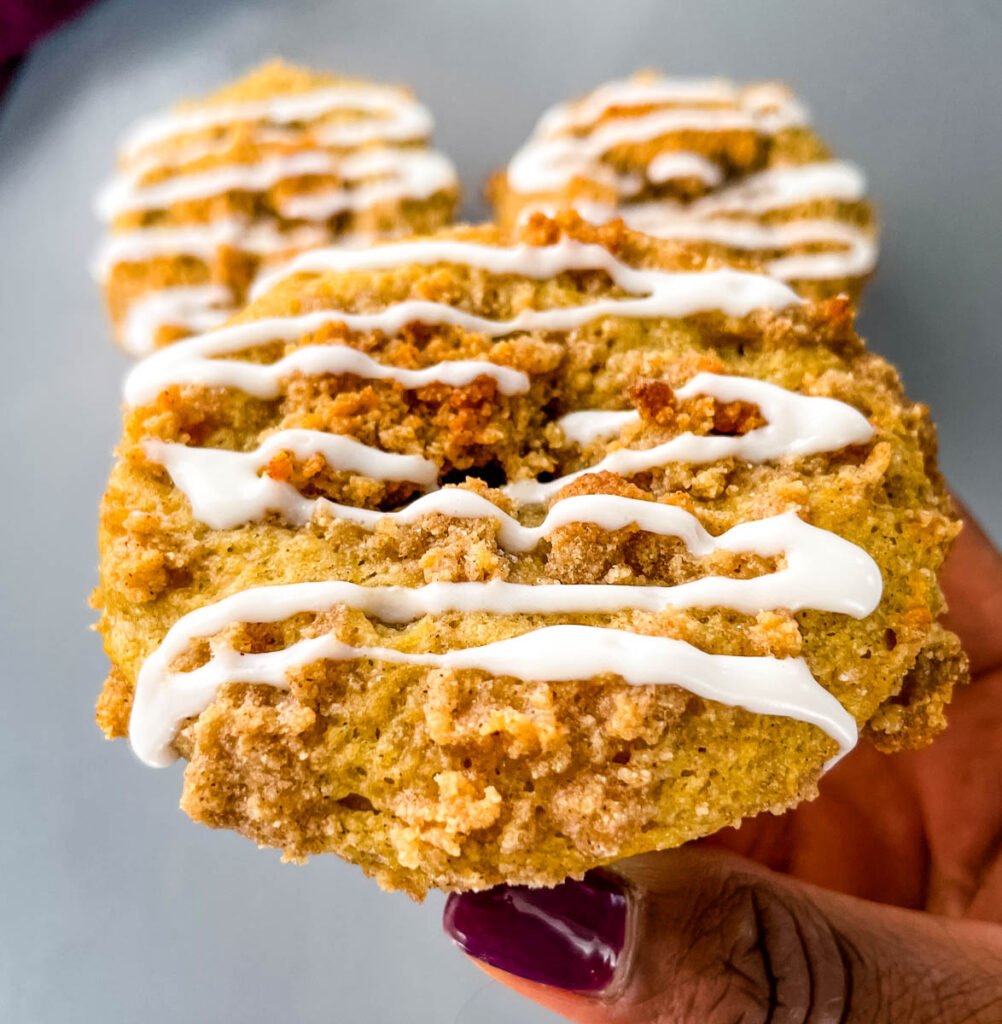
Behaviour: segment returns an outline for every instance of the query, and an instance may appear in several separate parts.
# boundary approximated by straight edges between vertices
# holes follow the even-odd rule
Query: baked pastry
[[[943,606],[936,574],[957,527],[935,465],[934,432],[925,409],[906,400],[896,372],[857,338],[846,297],[807,303],[775,278],[717,263],[700,250],[566,215],[531,218],[514,240],[496,226],[467,227],[363,250],[316,249],[259,282],[253,302],[224,327],[163,349],[135,366],[127,382],[125,432],[101,511],[100,627],[112,665],[97,714],[108,737],[130,735],[135,752],[150,765],[187,757],[182,806],[196,821],[234,829],[295,859],[335,851],[391,889],[476,889],[502,882],[549,884],[622,856],[679,844],[766,809],[779,810],[811,796],[825,765],[854,744],[859,727],[887,748],[924,743],[944,725],[943,706],[966,667],[955,637],[935,622]]]
[[[768,272],[790,283],[800,294],[817,298],[845,292],[856,298],[874,268],[877,256],[876,224],[861,170],[851,163],[833,159],[827,147],[809,127],[807,111],[784,84],[773,82],[741,86],[723,79],[676,79],[649,72],[603,84],[581,99],[546,110],[528,141],[488,188],[499,222],[510,227],[533,212],[571,208],[600,224],[620,215],[631,228],[658,236],[701,243],[722,257],[752,252]]]
[[[94,265],[120,342],[131,353],[139,356],[171,341],[218,325],[243,304],[256,273],[305,249],[333,243],[352,244],[419,231],[430,231],[450,222],[459,195],[454,167],[444,155],[428,147],[433,122],[427,110],[402,88],[309,71],[273,61],[201,101],[186,104],[137,124],[122,143],[119,173],[98,196],[97,209],[109,230]]]

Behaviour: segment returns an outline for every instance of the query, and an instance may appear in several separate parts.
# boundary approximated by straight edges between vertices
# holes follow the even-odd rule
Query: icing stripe
[[[283,231],[273,222],[251,222],[234,218],[205,223],[171,227],[143,228],[106,236],[99,245],[93,266],[94,277],[104,282],[118,264],[141,262],[161,256],[190,255],[206,262],[210,261],[222,246],[231,246],[260,255],[276,254],[322,244],[329,241],[329,232],[319,227],[308,225]]]
[[[799,245],[818,244],[840,244],[842,250],[789,254],[766,261],[765,266],[769,273],[784,280],[827,279],[862,275],[870,272],[876,264],[877,246],[871,234],[836,220],[798,220],[775,224],[764,224],[726,218],[716,219],[694,219],[660,207],[657,203],[623,207],[620,212],[628,227],[659,238],[706,242],[744,250],[780,250]]]
[[[761,132],[768,134],[777,134],[788,129],[807,126],[810,121],[810,111],[783,83],[773,82],[764,82],[743,87],[741,98],[742,106],[754,113],[758,120]]]
[[[821,161],[775,168],[751,175],[717,192],[695,200],[684,209],[692,215],[728,214],[759,215],[800,204],[822,200],[837,200],[845,202],[857,202],[866,197],[866,178],[859,166],[847,161]]]
[[[210,284],[202,286],[185,286],[160,289],[149,292],[134,300],[127,312],[122,329],[122,345],[129,353],[136,356],[142,356],[154,351],[158,331],[165,326],[180,327],[195,333],[217,327],[234,312],[233,295],[228,287]]]
[[[287,179],[311,176],[329,176],[339,173],[340,162],[332,153],[320,150],[306,150],[287,154],[269,156],[254,162],[226,164],[198,172],[182,173],[152,184],[142,184],[141,175],[134,172],[113,178],[97,196],[96,211],[101,220],[110,221],[126,211],[164,209],[176,203],[204,199],[234,191],[262,192]]]
[[[257,475],[271,457],[284,449],[311,454],[319,448],[318,437],[307,430],[275,434],[257,452],[241,453],[188,447],[149,440],[143,447],[151,459],[165,466],[176,487],[188,497],[195,518],[215,529],[228,529],[260,519],[269,511],[279,511],[291,524],[305,525],[319,508],[370,530],[390,520],[407,525],[433,513],[455,518],[489,518],[499,523],[498,542],[509,551],[525,553],[562,526],[586,522],[610,531],[632,526],[655,534],[679,537],[693,554],[702,557],[719,550],[768,556],[786,554],[786,569],[753,580],[712,578],[672,587],[641,587],[560,585],[564,599],[578,592],[657,611],[669,592],[672,607],[724,605],[749,613],[780,607],[794,609],[813,608],[863,617],[872,611],[880,597],[881,577],[876,565],[861,549],[833,534],[805,524],[793,512],[740,525],[714,539],[694,516],[675,506],[615,495],[576,495],[556,502],[538,527],[526,527],[482,495],[460,488],[446,488],[419,498],[401,511],[387,512],[355,508],[320,498],[306,498],[290,484]],[[326,452],[332,468],[357,470],[374,479],[407,479],[429,486],[433,473],[406,457],[379,452],[352,443],[350,465],[336,449]],[[533,605],[547,588],[504,585],[492,593],[519,594],[518,601],[489,608],[493,611],[546,611],[547,607]],[[562,607],[558,610],[599,611],[609,608],[588,598],[584,606]],[[366,452],[374,453],[371,465]]]
[[[250,452],[238,452],[222,449],[201,449],[155,440],[142,442],[148,458],[165,466],[178,488],[187,494],[189,489],[196,494],[209,487],[215,492],[212,497],[196,498],[208,502],[227,500],[235,502],[252,500],[247,490],[262,494],[262,510],[273,509],[284,512],[289,501],[288,492],[297,493],[290,487],[266,476],[256,476],[276,456],[288,450],[302,461],[314,455],[322,455],[327,463],[335,469],[362,474],[373,480],[413,482],[427,488],[437,483],[438,470],[436,464],[420,456],[384,452],[345,436],[304,429],[287,429],[272,434],[256,449]]]
[[[181,202],[205,199],[235,191],[262,192],[283,181],[301,177],[332,176],[354,183],[370,176],[383,176],[386,180],[350,189],[342,188],[288,198],[281,203],[281,214],[292,219],[324,220],[340,211],[364,209],[377,203],[406,198],[423,199],[455,185],[455,170],[450,161],[438,152],[421,149],[380,149],[339,156],[325,150],[307,150],[266,157],[254,163],[227,164],[195,173],[185,173],[148,185],[141,184],[142,172],[117,176],[99,195],[96,206],[99,217],[109,222],[127,211],[164,209]]]
[[[409,323],[452,325],[493,338],[533,330],[566,331],[604,316],[639,317],[683,317],[691,313],[716,309],[720,291],[735,286],[729,304],[733,311],[743,299],[752,309],[761,307],[756,293],[761,282],[771,280],[735,271],[726,270],[665,276],[657,294],[634,300],[611,299],[578,306],[544,310],[527,310],[504,322],[472,315],[445,304],[417,300],[398,303],[379,313],[364,314],[324,311],[296,317],[253,320],[230,325],[159,351],[130,370],[125,383],[125,400],[133,406],[151,401],[167,386],[206,379],[206,362],[216,362],[212,370],[213,383],[242,387],[252,380],[280,380],[289,364],[252,365],[238,361],[207,361],[206,355],[219,355],[274,341],[292,341],[332,324],[345,324],[351,331],[396,333]],[[783,290],[782,299],[792,294]]]
[[[567,331],[605,316],[642,318],[681,317],[717,309],[731,316],[743,316],[758,308],[784,308],[802,302],[786,285],[766,276],[731,270],[675,273],[633,268],[617,260],[605,248],[565,239],[554,246],[505,248],[444,240],[406,242],[356,250],[332,248],[307,251],[259,281],[254,296],[293,274],[331,271],[376,270],[411,264],[459,263],[497,274],[515,274],[541,280],[569,270],[603,270],[617,285],[638,297],[602,299],[578,306],[523,310],[508,320],[493,320],[440,303],[420,300],[403,301],[376,313],[351,313],[329,309],[294,317],[262,319],[237,323],[161,350],[134,367],[126,379],[125,398],[131,406],[149,402],[166,386],[202,379],[206,358],[235,352],[272,341],[293,341],[332,323],[345,324],[350,330],[395,333],[408,323],[451,325],[494,338],[530,330]],[[227,379],[235,386],[243,386],[245,364],[228,360],[213,371],[215,384]],[[275,366],[253,373],[279,380],[284,369]]]
[[[258,121],[280,125],[313,121],[335,111],[349,111],[380,116],[318,126],[316,138],[325,144],[352,146],[378,140],[398,141],[423,139],[431,132],[432,120],[427,110],[406,93],[388,87],[375,85],[339,85],[302,92],[279,94],[263,100],[223,104],[209,104],[185,110],[172,111],[140,121],[126,137],[122,148],[126,157],[133,157],[142,149],[180,135],[191,134],[235,124]]]
[[[704,110],[668,109],[627,119],[604,122],[586,136],[559,136],[532,140],[514,155],[507,168],[508,182],[513,191],[527,194],[560,190],[576,176],[594,180],[603,156],[618,146],[644,143],[672,133],[697,131],[716,132],[756,131],[756,122],[753,116],[744,111],[722,108],[708,108]]]
[[[659,78],[614,80],[602,84],[579,100],[557,104],[545,111],[538,121],[534,134],[545,136],[561,134],[589,127],[613,109],[663,104],[735,104],[737,97],[737,90],[732,82],[721,78]]]
[[[288,484],[257,475],[276,454],[290,450],[300,460],[320,453],[331,467],[381,480],[408,480],[427,490],[437,483],[438,467],[426,458],[383,452],[346,437],[305,430],[274,432],[253,452],[190,448],[153,440],[143,444],[148,456],[164,465],[199,517],[215,528],[228,528],[277,510],[293,523],[304,523],[318,507],[370,529],[387,520],[410,522],[431,513],[496,520],[500,542],[511,551],[528,551],[560,526],[584,521],[611,530],[632,526],[680,538],[699,557],[722,551],[784,557],[780,569],[748,580],[709,576],[674,586],[599,584],[438,583],[419,587],[370,587],[335,581],[249,589],[179,619],[140,670],[129,735],[138,754],[150,764],[169,764],[176,728],[209,705],[218,687],[231,681],[286,686],[290,670],[318,660],[360,658],[430,667],[469,668],[534,680],[566,681],[611,674],[637,685],[670,683],[710,699],[812,723],[836,739],[843,753],[856,741],[853,718],[816,682],[802,660],[712,655],[675,640],[592,626],[546,626],[509,640],[441,653],[414,653],[379,647],[350,647],[330,635],[300,641],[281,651],[244,655],[215,642],[209,662],[188,673],[172,673],[169,666],[194,638],[213,636],[233,622],[277,622],[301,612],[324,611],[342,602],[389,624],[452,611],[497,614],[600,614],[618,610],[726,607],[749,615],[770,608],[813,609],[863,617],[871,612],[881,597],[881,572],[865,552],[834,534],[809,526],[792,513],[741,524],[715,538],[694,517],[675,507],[609,495],[578,495],[556,503],[538,527],[526,527],[479,494],[461,489],[437,490],[398,512],[365,511],[303,496]],[[761,307],[784,308],[799,301],[787,287],[767,277],[728,270],[684,274],[638,269],[622,264],[603,248],[565,240],[555,246],[507,248],[430,239],[353,252],[332,249],[307,253],[261,284],[262,289],[294,273],[378,270],[413,264],[459,263],[494,273],[545,279],[569,270],[604,270],[629,298],[600,300],[578,307],[523,310],[507,321],[491,320],[436,302],[405,301],[373,314],[325,310],[306,315],[236,323],[153,355],[131,373],[126,389],[129,402],[149,401],[166,384],[194,380],[275,395],[282,373],[354,372],[417,387],[431,380],[464,381],[486,372],[518,393],[528,387],[527,375],[488,363],[458,360],[416,371],[384,366],[365,354],[341,345],[303,346],[270,366],[215,358],[269,342],[296,340],[334,321],[353,329],[393,333],[410,321],[454,325],[495,338],[520,330],[566,331],[601,316],[678,317],[715,309],[738,317]],[[584,473],[606,470],[627,475],[672,461],[696,463],[736,457],[753,462],[833,450],[871,439],[873,431],[861,413],[836,400],[791,392],[759,380],[700,373],[675,393],[682,398],[706,393],[722,401],[746,400],[756,404],[768,422],[742,436],[684,434],[647,450],[619,449],[589,468],[548,483],[518,482],[505,489],[518,500],[538,503]],[[569,438],[581,442],[623,428],[637,414],[584,410],[562,421]]]
[[[834,534],[807,525],[792,514],[741,524],[715,541],[708,539],[710,549],[767,555],[786,554],[787,568],[749,579],[709,576],[672,586],[605,584],[523,584],[504,581],[432,583],[419,587],[365,586],[333,581],[331,605],[343,601],[389,623],[406,623],[427,614],[438,615],[453,611],[502,615],[529,614],[600,614],[632,609],[656,613],[671,610],[722,607],[748,615],[782,607],[794,612],[810,609],[866,617],[878,604],[882,585],[879,569],[865,552]]]
[[[682,434],[650,449],[617,449],[589,468],[544,483],[532,480],[506,485],[505,493],[522,502],[543,502],[574,480],[589,473],[610,472],[627,476],[673,462],[701,464],[732,457],[754,463],[789,457],[803,457],[870,441],[874,430],[863,415],[845,403],[825,397],[802,395],[756,379],[700,373],[674,393],[682,399],[705,394],[725,403],[740,400],[755,403],[767,421],[766,425],[739,436]],[[582,411],[560,422],[571,439],[583,444],[640,418],[635,414]]]
[[[581,199],[569,204],[582,218],[600,225],[621,217],[630,228],[660,238],[707,242],[739,249],[756,250],[783,250],[807,244],[839,245],[839,250],[805,253],[788,253],[768,261],[764,269],[782,280],[820,280],[868,275],[876,265],[878,248],[873,232],[835,219],[803,219],[773,223],[749,219],[801,204],[823,201],[859,202],[865,195],[865,177],[855,165],[839,160],[772,169],[749,177],[685,204],[666,199],[618,205]],[[519,215],[522,223],[537,211],[553,216],[560,204],[542,202],[529,204]],[[666,153],[661,156],[674,159],[691,154]],[[661,157],[656,157],[648,169],[649,180],[655,180],[650,171]]]
[[[572,207],[586,217],[585,210],[595,214],[586,218],[607,220],[619,216],[653,217],[657,213],[665,218],[674,217],[684,221],[700,221],[716,215],[760,216],[805,203],[834,200],[849,203],[861,201],[866,195],[866,177],[858,166],[848,161],[822,161],[771,169],[754,174],[686,203],[665,199],[620,205],[576,200]],[[560,208],[559,204],[542,202],[528,206],[520,219],[524,221],[533,212],[539,211],[551,216]],[[672,152],[660,155],[674,161],[689,154]]]
[[[780,122],[786,127],[806,123],[808,115],[806,110],[785,87],[777,83],[767,83],[739,88],[731,81],[720,78],[668,78],[660,76],[609,81],[602,84],[580,100],[558,104],[543,113],[533,135],[550,136],[588,128],[613,109],[661,105],[687,105],[691,107],[726,104],[740,107],[762,118],[772,118],[769,126],[773,131]]]
[[[646,177],[649,182],[656,184],[679,178],[697,178],[712,187],[720,184],[723,178],[723,173],[717,163],[697,153],[681,151],[671,151],[657,154],[646,167]]]
[[[394,168],[387,166],[384,170],[388,178],[365,183],[350,189],[333,189],[292,196],[282,201],[280,208],[283,216],[294,219],[325,220],[341,212],[364,210],[386,203],[403,200],[425,200],[456,185],[456,173],[451,161],[435,151],[418,150],[411,152],[403,151]],[[371,160],[372,154],[364,151],[357,156]]]
[[[724,458],[741,458],[753,463],[832,451],[872,439],[874,429],[858,411],[839,401],[823,397],[801,395],[758,380],[703,373],[675,392],[682,399],[705,394],[727,402],[739,399],[757,404],[768,423],[741,436],[683,434],[653,448],[616,450],[593,467],[544,483],[526,480],[506,486],[505,492],[522,501],[541,502],[580,476],[606,468],[624,475],[674,462],[701,464]],[[336,505],[323,499],[306,499],[288,484],[257,475],[277,452],[299,447],[332,445],[335,436],[308,429],[273,433],[257,450],[247,452],[191,447],[182,444],[148,440],[144,445],[147,456],[165,467],[176,485],[189,498],[195,517],[216,529],[228,528],[259,519],[268,511],[281,511],[290,522],[302,524],[321,506],[364,525],[374,525],[383,517],[412,522],[434,506],[468,507],[474,502],[480,513],[458,512],[462,515],[504,515],[491,503],[469,492],[450,490],[448,501],[427,497],[399,513],[382,513]],[[411,462],[399,461],[399,475],[392,476],[393,461],[414,458],[394,455],[351,441],[351,465],[342,465],[332,447],[329,460],[335,468],[350,469],[374,478],[409,480],[431,485],[436,479],[431,469],[428,476],[414,477]],[[640,420],[636,412],[587,411],[571,414],[559,422],[569,439],[583,444]],[[311,346],[298,352],[328,357],[341,353],[372,363],[367,357],[343,346]],[[440,367],[468,368],[466,363],[439,363]],[[391,372],[373,362],[373,372]],[[518,548],[512,520],[509,535]],[[420,375],[429,371],[395,371]]]
[[[501,394],[512,395],[527,392],[530,378],[523,372],[484,360],[449,360],[416,370],[397,367],[379,362],[358,350],[342,345],[307,345],[270,364],[204,358],[192,355],[184,360],[184,375],[178,382],[208,386],[233,387],[259,398],[272,398],[280,395],[282,381],[297,373],[312,376],[324,374],[348,374],[371,380],[392,380],[408,390],[416,390],[434,383],[441,383],[451,387],[464,387],[483,377],[494,379]],[[139,404],[152,399],[161,390],[159,386],[140,392],[126,391],[130,401]]]
[[[344,212],[365,210],[382,203],[426,200],[438,192],[456,187],[455,167],[444,156],[421,145],[430,135],[432,120],[426,109],[405,92],[385,86],[345,84],[239,103],[205,104],[143,120],[126,139],[123,152],[124,170],[103,189],[96,202],[99,216],[110,223],[126,212],[171,208],[174,204],[207,199],[230,191],[258,193],[286,180],[308,176],[337,176],[339,187],[277,199],[281,217],[322,222]],[[275,222],[228,219],[206,223],[139,229],[105,239],[98,254],[96,272],[102,280],[121,262],[140,262],[164,256],[192,256],[209,264],[225,245],[260,255],[289,253],[332,241],[330,226],[308,225],[282,232]],[[173,287],[144,295],[121,328],[124,345],[136,355],[149,351],[158,329],[167,325],[197,332],[220,324],[219,301],[208,294],[201,305],[193,292]],[[300,144],[334,147],[347,152],[316,148],[269,152],[253,163],[225,163],[203,170],[184,172],[184,164],[233,151],[238,136],[179,138],[243,123],[253,124],[250,135],[259,146]],[[343,121],[310,123],[336,110],[360,115]],[[144,185],[144,180],[152,171],[171,170],[168,178]],[[370,243],[374,238],[341,235],[340,244]],[[370,143],[380,143],[372,149],[350,151]],[[175,146],[159,148],[174,139]]]
[[[660,301],[649,303],[641,312],[620,314],[627,316],[681,316],[714,308],[738,317],[760,307],[780,307],[799,304],[801,300],[790,290],[776,287],[766,276],[730,271],[688,273],[639,268],[623,263],[602,246],[564,239],[554,245],[502,247],[455,240],[430,239],[375,246],[367,250],[317,249],[305,252],[256,282],[252,297],[258,297],[278,282],[297,274],[387,270],[401,266],[452,263],[500,275],[508,274],[543,280],[568,271],[603,270],[621,289]],[[674,306],[663,297],[678,290],[684,291],[699,283],[694,279],[703,278],[713,286],[698,299],[688,303],[673,294]],[[653,312],[654,305],[688,310],[681,313]],[[592,308],[587,306],[535,312],[564,312]],[[506,321],[483,321],[502,324]]]
[[[152,151],[136,157],[130,158],[120,156],[120,163],[124,163],[124,170],[111,181],[131,180],[136,184],[147,174],[155,170],[166,169],[175,169],[208,156],[216,156],[229,153],[234,149],[234,139],[223,139],[200,139],[189,142],[175,144],[170,149],[162,151]],[[98,194],[95,201],[95,210],[100,213],[103,193],[112,190],[110,181]],[[269,140],[255,134],[255,142],[264,143]],[[287,140],[272,139],[271,141],[294,141],[294,136]]]
[[[400,591],[330,582],[252,589],[188,614],[173,626],[156,652],[144,663],[137,684],[130,725],[130,739],[137,755],[151,766],[163,766],[177,759],[171,745],[182,722],[206,709],[219,687],[229,682],[255,683],[287,688],[289,671],[322,660],[365,659],[448,669],[478,669],[496,675],[555,682],[615,675],[632,685],[677,684],[706,699],[743,707],[754,713],[789,717],[816,725],[837,741],[842,755],[856,742],[856,722],[813,677],[803,660],[712,655],[677,640],[591,626],[547,626],[508,640],[439,654],[409,653],[388,648],[347,646],[330,635],[300,641],[283,650],[258,654],[240,654],[225,645],[215,645],[210,662],[188,673],[172,673],[168,666],[195,638],[212,636],[233,622],[276,622],[302,611],[323,611],[342,601],[374,615],[388,615],[392,622],[433,614],[443,588],[468,586],[463,584],[437,584]]]
[[[556,420],[568,441],[584,446],[598,438],[604,438],[617,434],[626,426],[640,422],[639,413],[634,409],[627,410],[581,410],[567,414]]]
[[[618,146],[644,142],[676,132],[704,132],[751,131],[760,134],[772,134],[808,122],[807,110],[784,88],[774,84],[739,89],[726,80],[677,80],[658,78],[642,80],[636,79],[606,83],[576,103],[558,105],[544,114],[530,140],[514,155],[507,168],[509,187],[522,194],[559,191],[577,177],[612,184],[622,196],[632,194],[641,186],[633,178],[613,176],[602,158]],[[671,104],[648,113],[601,121],[602,117],[617,108],[655,106]],[[582,135],[570,133],[588,128]],[[667,179],[651,177],[652,182]]]

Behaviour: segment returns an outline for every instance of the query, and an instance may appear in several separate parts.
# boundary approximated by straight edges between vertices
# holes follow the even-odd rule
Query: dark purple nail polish
[[[626,939],[627,895],[612,878],[592,874],[582,881],[567,881],[552,889],[502,886],[479,893],[451,894],[444,912],[444,929],[469,956],[520,977],[570,991],[597,993],[609,988]]]

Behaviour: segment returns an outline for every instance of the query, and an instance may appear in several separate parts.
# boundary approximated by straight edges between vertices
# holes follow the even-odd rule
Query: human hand
[[[887,756],[863,743],[823,780],[820,797],[779,818],[764,814],[703,843],[620,862],[612,874],[596,875],[549,890],[506,888],[448,898],[445,929],[489,974],[531,999],[581,1024],[706,1024],[748,1022],[999,1024],[1002,1014],[1002,556],[968,516],[944,571],[944,586],[951,609],[946,622],[960,637],[971,660],[973,683],[954,694],[947,731],[926,749]]]

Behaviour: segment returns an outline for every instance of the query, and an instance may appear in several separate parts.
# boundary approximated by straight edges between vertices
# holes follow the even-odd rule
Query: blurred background
[[[787,79],[811,107],[818,130],[844,156],[865,166],[883,219],[882,267],[867,294],[860,326],[874,348],[900,366],[911,395],[930,404],[940,428],[943,471],[997,539],[1002,536],[1002,340],[1002,176],[1002,6],[993,0],[949,4],[926,0],[605,0],[100,0],[16,61],[26,23],[12,12],[43,14],[46,3],[0,3],[0,329],[2,336],[0,487],[4,492],[0,646],[5,655],[0,740],[0,1020],[10,1024],[222,1022],[533,1022],[551,1018],[495,992],[440,934],[440,897],[417,906],[401,895],[383,895],[355,869],[329,858],[292,868],[234,835],[195,827],[176,809],[181,768],[158,772],[142,768],[124,743],[106,744],[92,723],[92,709],[106,666],[85,600],[96,579],[96,508],[119,427],[119,384],[126,364],[113,347],[87,264],[99,233],[91,212],[92,195],[112,168],[116,138],[137,117],[212,88],[269,56],[411,85],[437,116],[437,142],[460,166],[470,220],[485,214],[480,190],[487,173],[507,160],[545,106],[645,65],[671,73]]]

